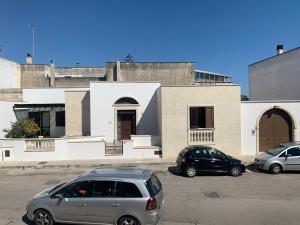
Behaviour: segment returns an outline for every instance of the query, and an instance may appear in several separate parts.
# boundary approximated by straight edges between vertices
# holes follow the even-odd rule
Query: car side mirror
[[[58,193],[56,194],[51,197],[56,198],[57,198],[61,199],[65,197],[64,196],[63,193]]]
[[[285,157],[287,158],[293,156],[290,154],[286,154]]]

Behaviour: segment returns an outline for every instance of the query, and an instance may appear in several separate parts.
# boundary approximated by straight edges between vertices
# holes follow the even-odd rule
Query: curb
[[[0,165],[0,170],[17,169],[23,169],[21,170],[30,169],[45,169],[50,168],[48,169],[59,168],[93,168],[102,167],[100,168],[107,167],[149,167],[153,170],[157,171],[157,167],[165,167],[176,166],[176,163],[160,163],[156,162],[152,163],[147,163],[139,162],[137,163],[108,163],[100,164],[102,163],[96,164],[98,163],[88,164],[60,164],[54,165],[48,164],[50,165],[44,164],[40,164],[38,163],[34,165],[10,165],[4,166],[6,165]],[[244,162],[245,165],[248,166],[252,164],[254,162]]]
[[[101,167],[99,168],[108,167],[140,167],[149,167],[154,170],[157,171],[157,166],[160,167],[165,167],[176,166],[176,164],[172,163],[114,163],[108,164],[110,163],[106,164],[66,164],[50,165],[42,164],[44,165],[39,164],[35,165],[19,165],[1,166],[0,164],[0,170],[15,169],[19,169],[23,170],[28,169],[34,169],[61,168],[94,168]]]

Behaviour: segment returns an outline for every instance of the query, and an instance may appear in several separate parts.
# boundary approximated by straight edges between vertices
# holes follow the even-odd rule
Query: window
[[[113,197],[114,193],[115,185],[115,181],[96,181],[95,184],[94,192],[93,197]]]
[[[135,184],[126,182],[117,182],[116,189],[115,197],[132,198],[138,198],[142,197],[142,195],[139,190],[136,186]]]
[[[84,181],[83,182],[79,182],[71,184],[62,190],[62,192],[65,198],[78,198],[91,197],[92,195],[94,181]]]
[[[54,192],[55,191],[66,183],[65,181],[64,183],[62,183],[54,187],[47,192],[49,193]]]
[[[50,135],[50,111],[40,111],[36,112],[29,112],[28,117],[29,115],[29,119],[31,119],[35,121],[38,125],[40,128],[40,135],[47,137],[51,136]]]
[[[190,127],[191,129],[202,128],[214,128],[214,108],[212,107],[190,107]]]
[[[286,157],[286,151],[282,152],[284,153],[281,153],[279,157]]]
[[[65,125],[65,111],[57,111],[56,114],[56,126],[59,127],[64,127]]]
[[[162,186],[161,183],[158,178],[154,175],[152,175],[151,178],[150,177],[146,183],[146,186],[149,192],[150,196],[154,196],[159,193],[159,190],[160,192]]]
[[[300,149],[298,147],[294,147],[294,148],[289,149],[287,152],[288,155],[295,156],[300,156]]]
[[[211,149],[209,152],[212,158],[217,159],[225,159],[226,158],[225,154],[215,149]]]
[[[6,150],[4,151],[5,153],[5,157],[10,157],[10,150]]]
[[[210,158],[210,155],[208,151],[210,150],[207,149],[196,149],[198,150],[194,150],[194,154],[193,155],[198,158]]]
[[[138,104],[138,103],[135,99],[128,97],[123,97],[119,99],[114,103],[117,104]]]

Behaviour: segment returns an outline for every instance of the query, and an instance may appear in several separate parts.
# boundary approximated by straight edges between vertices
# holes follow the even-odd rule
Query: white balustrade
[[[215,129],[213,128],[203,128],[201,129],[193,129],[188,131],[188,139],[189,145],[193,145],[210,144],[214,144],[215,142]]]
[[[24,151],[39,152],[43,152],[54,151],[55,149],[55,143],[54,139],[49,139],[40,138],[36,139],[26,139],[25,142],[26,150]]]

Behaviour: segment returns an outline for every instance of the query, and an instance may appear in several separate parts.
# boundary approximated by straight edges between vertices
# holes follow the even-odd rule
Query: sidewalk
[[[21,169],[36,168],[40,169],[45,168],[73,168],[71,167],[80,168],[85,168],[89,167],[96,168],[94,167],[115,166],[130,166],[151,167],[155,166],[156,167],[167,167],[176,165],[175,161],[168,160],[164,159],[97,159],[93,160],[71,160],[49,161],[34,161],[12,162],[0,162],[0,169]]]
[[[38,168],[38,169],[45,168],[73,168],[71,167],[80,168],[85,168],[89,167],[96,168],[94,167],[113,166],[136,166],[154,168],[158,168],[158,170],[165,169],[171,166],[176,166],[176,160],[160,158],[158,159],[106,159],[84,160],[71,160],[49,161],[34,161],[12,162],[0,162],[0,169],[15,169]],[[253,162],[254,156],[242,156],[238,158],[243,161],[245,164],[249,164]]]

